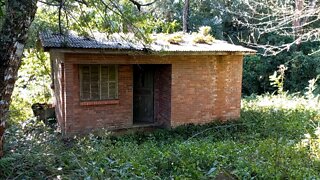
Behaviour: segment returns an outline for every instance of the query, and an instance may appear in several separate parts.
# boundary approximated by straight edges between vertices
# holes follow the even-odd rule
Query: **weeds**
[[[200,126],[186,125],[170,130],[160,130],[150,133],[138,133],[129,135],[115,136],[106,131],[104,135],[97,136],[92,134],[84,137],[77,137],[67,140],[63,140],[58,132],[46,127],[41,123],[31,122],[24,125],[15,125],[10,127],[6,135],[7,140],[6,147],[6,156],[0,160],[0,177],[23,179],[75,179],[79,178],[96,179],[211,179],[217,176],[228,176],[241,179],[315,179],[320,177],[320,169],[319,130],[320,116],[318,112],[319,104],[311,105],[307,99],[284,95],[274,96],[266,95],[264,96],[251,96],[243,99],[241,118],[237,121],[225,123],[218,122]]]
[[[277,88],[277,93],[280,94],[284,94],[284,86],[285,72],[288,68],[284,65],[283,64],[279,66],[278,65],[278,70],[274,72],[274,74],[270,76],[269,75],[269,80],[271,81],[270,85],[272,85],[272,86]]]
[[[214,41],[215,40],[213,36],[211,34],[210,36],[211,28],[210,26],[203,26],[199,28],[198,33],[194,33],[192,34],[194,37],[193,42],[195,43],[212,44]]]

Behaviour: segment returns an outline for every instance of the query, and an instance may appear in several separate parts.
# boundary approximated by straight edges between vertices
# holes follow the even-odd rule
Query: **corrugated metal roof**
[[[92,49],[107,49],[128,50],[142,50],[143,47],[129,42],[119,41],[115,41],[97,40],[96,38],[84,37],[78,36],[74,34],[65,35],[46,32],[43,32],[39,35],[42,46],[46,49],[55,48],[71,48]]]
[[[245,54],[252,54],[257,51],[237,45],[231,44],[224,41],[216,40],[211,44],[195,43],[193,41],[193,36],[189,34],[183,34],[183,42],[176,44],[172,44],[167,41],[163,37],[168,35],[153,35],[151,39],[154,39],[153,43],[146,45],[138,41],[134,42],[130,42],[124,38],[119,34],[106,37],[103,33],[96,33],[92,38],[78,36],[74,34],[70,34],[66,35],[56,34],[48,32],[41,32],[40,35],[40,40],[43,47],[46,50],[53,48],[70,49],[100,49],[117,50],[134,51],[138,51],[161,52],[180,52],[184,53],[191,52],[200,52],[198,53],[207,52],[207,53],[214,52],[237,52]]]

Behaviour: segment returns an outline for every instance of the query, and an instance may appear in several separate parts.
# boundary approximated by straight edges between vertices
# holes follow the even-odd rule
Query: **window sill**
[[[99,105],[114,105],[119,104],[119,99],[116,99],[112,100],[107,100],[91,101],[84,101],[80,102],[81,107],[82,106],[86,106]]]

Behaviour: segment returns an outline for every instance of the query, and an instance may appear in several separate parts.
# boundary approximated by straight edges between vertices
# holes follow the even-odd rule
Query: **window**
[[[79,65],[80,69],[80,99],[83,100],[98,100],[117,99],[118,97],[118,69],[117,65]]]

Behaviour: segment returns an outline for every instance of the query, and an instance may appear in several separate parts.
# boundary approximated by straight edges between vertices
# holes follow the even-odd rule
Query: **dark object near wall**
[[[31,107],[33,111],[34,116],[37,117],[38,120],[42,120],[45,124],[52,124],[56,123],[56,121],[55,108],[51,105],[53,104],[41,103],[36,103],[31,106]]]

